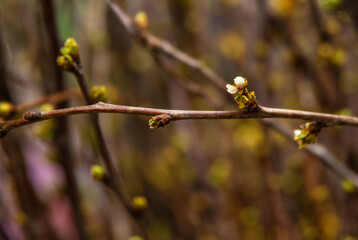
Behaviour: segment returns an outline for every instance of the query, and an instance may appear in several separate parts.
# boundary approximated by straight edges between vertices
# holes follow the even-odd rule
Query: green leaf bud
[[[60,50],[61,55],[69,55],[70,53],[69,49],[65,47],[62,47]]]
[[[148,205],[147,199],[145,197],[141,196],[137,196],[132,199],[132,206],[134,210],[139,211],[143,211],[147,209]]]
[[[96,164],[91,167],[91,174],[93,178],[94,179],[98,181],[105,181],[107,178],[105,171],[102,166],[101,166],[97,164]]]
[[[57,65],[63,69],[64,70],[69,71],[73,66],[73,60],[71,56],[69,55],[62,55],[64,56],[59,56],[57,59]]]
[[[343,4],[343,0],[320,0],[319,2],[322,7],[326,10],[328,11],[332,11],[338,8]]]
[[[313,122],[309,122],[302,126],[300,127],[303,129],[298,129],[294,130],[294,139],[299,145],[299,149],[305,148],[307,144],[312,144],[316,143],[317,139],[317,136],[321,130],[323,126],[322,123]]]
[[[94,86],[91,90],[91,98],[97,102],[106,102],[108,99],[108,94],[107,90],[105,86]]]
[[[245,109],[247,108],[249,103],[250,103],[249,98],[244,95],[239,95],[235,97],[235,101],[237,102],[239,109]]]
[[[54,105],[48,103],[44,103],[46,104],[41,105],[40,110],[42,112],[53,111],[55,109]]]
[[[170,121],[174,120],[174,116],[170,114],[163,114],[152,117],[149,121],[149,123],[150,129],[154,129],[156,128],[163,127],[169,123]]]
[[[41,124],[35,125],[33,129],[35,134],[40,138],[44,140],[51,140],[53,139],[55,135],[55,131],[57,127],[57,125],[55,121],[51,120],[43,122],[39,123]]]
[[[142,237],[138,236],[132,236],[127,240],[144,240]]]
[[[65,48],[67,48],[67,50],[71,56],[75,58],[78,57],[79,51],[79,46],[75,40],[74,38],[68,38],[65,42]]]
[[[138,12],[135,16],[135,22],[140,28],[144,29],[148,27],[148,18],[146,13],[142,11],[140,12]]]
[[[356,192],[356,187],[350,180],[346,179],[342,181],[341,182],[341,186],[344,192],[348,193],[352,193]]]
[[[6,101],[1,101],[0,104],[0,117],[6,117],[11,116],[9,115],[13,112],[14,108],[12,104]]]
[[[157,124],[157,120],[155,118],[151,118],[149,121],[149,125],[150,129],[154,129],[158,127]]]

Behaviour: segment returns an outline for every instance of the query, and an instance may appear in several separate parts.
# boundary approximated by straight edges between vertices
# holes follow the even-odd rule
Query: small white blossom
[[[227,90],[229,93],[234,95],[235,94],[238,92],[238,89],[234,86],[230,84],[227,84],[226,86]]]
[[[235,78],[234,81],[235,85],[239,90],[244,89],[247,85],[247,80],[244,78],[240,76],[239,76]]]
[[[297,129],[295,130],[294,131],[294,138],[296,138],[301,134],[302,130]]]

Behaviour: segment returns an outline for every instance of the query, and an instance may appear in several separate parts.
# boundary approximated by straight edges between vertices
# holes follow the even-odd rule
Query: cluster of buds
[[[229,93],[234,95],[238,94],[240,94],[235,97],[235,101],[237,102],[239,109],[243,109],[247,110],[251,112],[256,111],[260,108],[259,107],[257,103],[256,98],[254,91],[250,92],[248,91],[247,87],[248,83],[247,79],[244,78],[240,76],[239,76],[234,79],[234,83],[233,85],[229,84],[226,85],[227,90]]]
[[[94,101],[99,102],[107,102],[108,98],[108,94],[107,89],[105,86],[101,85],[102,86],[96,85],[91,90],[91,97]]]
[[[322,123],[314,122],[308,122],[300,127],[302,128],[294,130],[294,140],[298,143],[299,147],[299,149],[305,148],[307,144],[312,144],[316,143],[317,139],[317,136],[321,130],[323,126],[323,124]]]
[[[66,71],[73,71],[74,69],[74,63],[76,63],[78,67],[80,65],[79,50],[79,46],[76,41],[72,38],[68,38],[65,42],[64,47],[63,46],[60,50],[61,54],[57,59],[57,63],[59,67]]]

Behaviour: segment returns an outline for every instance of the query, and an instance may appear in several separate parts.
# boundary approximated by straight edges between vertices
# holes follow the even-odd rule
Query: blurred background
[[[258,240],[270,239],[315,240],[358,240],[358,195],[354,186],[323,165],[320,159],[298,148],[296,143],[282,135],[274,128],[259,120],[195,120],[174,122],[163,128],[152,130],[148,127],[148,117],[116,114],[101,114],[100,119],[111,156],[130,196],[145,196],[148,202],[148,210],[145,214],[145,230],[152,239],[195,239],[206,240],[229,239]],[[119,4],[133,17],[137,12],[145,11],[149,20],[149,31],[205,63],[230,84],[237,75],[247,77],[250,91],[255,91],[259,104],[264,106],[353,115],[358,114],[358,69],[356,63],[358,59],[358,3],[354,1],[332,0],[158,0],[154,1],[134,0],[128,1],[120,0]],[[60,72],[56,66],[58,51],[66,38],[74,37],[79,44],[82,63],[89,86],[106,85],[109,95],[109,103],[134,106],[175,109],[212,110],[236,110],[237,105],[229,94],[211,83],[195,70],[172,59],[160,56],[161,60],[171,71],[166,71],[152,53],[131,37],[105,1],[91,0],[0,0],[0,98],[18,107],[63,90],[75,90],[65,95],[66,101],[57,102],[55,108],[84,105],[74,75]],[[128,239],[140,233],[120,200],[101,183],[93,180],[90,171],[92,165],[102,163],[88,115],[76,115],[65,119],[45,121],[11,131],[1,142],[0,157],[0,239]],[[338,159],[353,170],[358,170],[358,130],[350,127],[323,129],[317,140]],[[303,121],[277,119],[273,121],[292,131]],[[38,104],[30,110],[38,110],[42,107]],[[22,117],[20,112],[11,118]]]

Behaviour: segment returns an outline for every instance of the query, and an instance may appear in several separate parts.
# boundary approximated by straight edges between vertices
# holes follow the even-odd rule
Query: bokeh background
[[[299,150],[291,138],[286,138],[274,128],[259,120],[202,120],[173,122],[164,128],[152,130],[148,128],[148,117],[116,114],[101,114],[100,118],[108,147],[130,196],[146,196],[149,205],[145,218],[146,229],[151,239],[195,239],[206,240],[229,239],[259,240],[270,239],[313,240],[358,239],[358,195],[354,186],[323,165],[321,160],[303,150]],[[123,0],[117,2],[132,16],[141,11],[147,12],[149,22],[149,31],[205,63],[229,83],[238,75],[247,77],[250,89],[255,91],[259,104],[264,106],[353,115],[358,114],[358,67],[357,15],[358,3],[340,0],[164,0]],[[194,70],[172,59],[162,58],[175,74],[168,74],[148,50],[131,37],[105,1],[91,0],[0,0],[0,100],[7,100],[17,107],[65,89],[78,89],[74,76],[65,72],[63,77],[56,67],[54,41],[48,31],[53,18],[60,45],[67,37],[74,37],[79,44],[83,67],[89,86],[105,85],[109,93],[109,102],[115,104],[174,109],[217,110],[236,110],[237,105],[224,90],[219,89]],[[119,199],[101,183],[93,180],[90,171],[92,164],[100,164],[101,160],[88,115],[76,115],[61,121],[54,120],[38,123],[14,130],[1,140],[0,161],[0,239],[127,239],[140,233]],[[324,129],[317,140],[339,160],[353,170],[358,170],[358,130],[350,127]],[[86,104],[78,93],[73,92],[56,108]],[[297,128],[303,121],[275,119],[274,122],[291,130]],[[191,91],[191,83],[198,87],[200,91]]]

